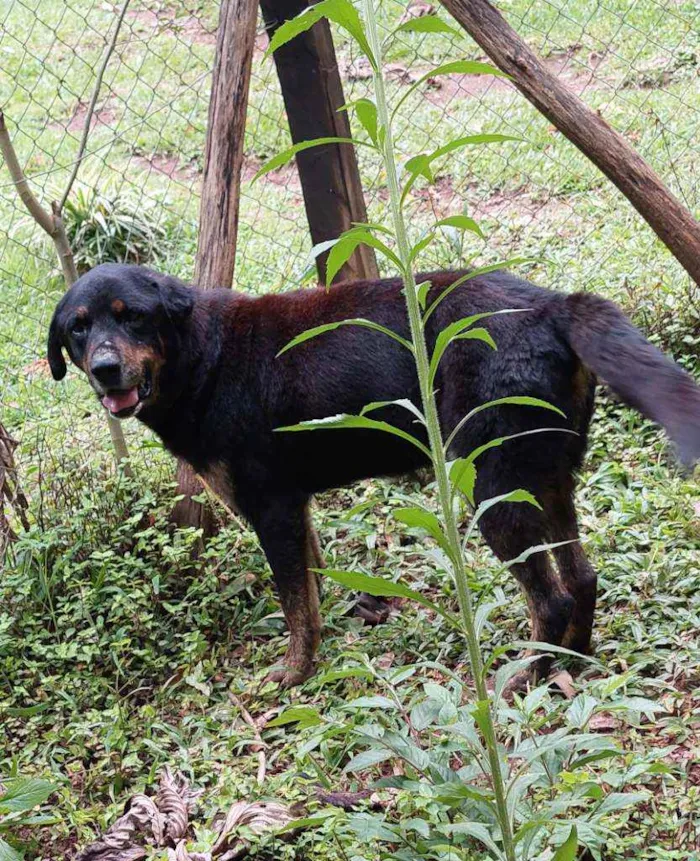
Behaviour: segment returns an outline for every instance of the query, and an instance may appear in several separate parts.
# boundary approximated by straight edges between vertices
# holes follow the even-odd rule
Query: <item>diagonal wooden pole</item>
[[[599,168],[623,193],[683,266],[694,281],[700,286],[700,224],[670,191],[646,162],[621,135],[593,110],[589,108],[554,75],[546,67],[488,0],[440,0],[446,9],[480,46],[498,68],[509,75],[520,92]]]

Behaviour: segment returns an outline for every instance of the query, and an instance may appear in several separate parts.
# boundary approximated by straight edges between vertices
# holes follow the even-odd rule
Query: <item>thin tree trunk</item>
[[[700,224],[667,188],[653,170],[625,139],[594,111],[588,107],[556,77],[545,66],[488,0],[441,0],[443,5],[480,46],[498,68],[509,75],[520,92],[599,168],[623,193],[683,266],[696,283],[700,285]]]

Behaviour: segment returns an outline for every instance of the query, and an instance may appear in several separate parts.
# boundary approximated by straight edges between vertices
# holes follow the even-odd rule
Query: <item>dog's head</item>
[[[86,373],[93,388],[104,407],[115,417],[124,418],[137,414],[142,408],[157,402],[160,393],[162,372],[169,354],[177,350],[184,322],[190,316],[194,302],[194,292],[177,279],[159,274],[143,267],[110,263],[98,266],[80,278],[62,298],[53,315],[48,338],[48,360],[54,379],[61,380],[67,371],[62,351],[64,347],[74,364]]]

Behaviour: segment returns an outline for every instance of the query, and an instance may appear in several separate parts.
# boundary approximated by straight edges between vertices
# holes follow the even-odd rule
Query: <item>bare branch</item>
[[[50,237],[54,236],[55,225],[52,216],[41,205],[31,190],[23,170],[19,163],[5,123],[4,115],[0,109],[0,148],[14,185],[22,201],[31,215]]]
[[[67,237],[61,214],[60,204],[53,202],[51,214],[44,209],[31,191],[25,174],[18,160],[4,120],[4,116],[0,110],[0,148],[15,187],[30,214],[52,239],[60,262],[66,284],[69,288],[77,280],[78,276],[71,247]],[[129,465],[128,452],[122,429],[117,419],[108,415],[108,425],[117,463],[124,463],[124,473],[131,478],[132,472]]]
[[[73,169],[65,190],[58,205],[58,211],[61,212],[68,198],[76,178],[84,156],[90,131],[92,119],[101,88],[103,77],[108,63],[115,49],[117,40],[130,0],[124,0],[108,47],[98,70],[94,88],[86,116],[77,158],[74,164]]]

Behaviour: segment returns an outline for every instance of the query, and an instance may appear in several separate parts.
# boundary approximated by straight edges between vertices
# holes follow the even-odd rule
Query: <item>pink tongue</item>
[[[115,414],[134,406],[139,402],[138,388],[135,387],[126,391],[106,395],[102,400],[103,406],[108,409],[111,413]]]

